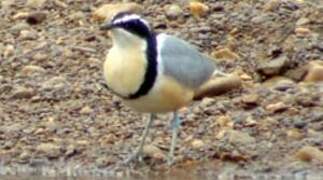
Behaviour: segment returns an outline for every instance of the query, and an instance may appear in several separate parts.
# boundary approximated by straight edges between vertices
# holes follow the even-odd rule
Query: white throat
[[[124,48],[129,49],[127,48],[133,49],[131,48],[144,50],[147,46],[147,42],[143,39],[139,37],[120,28],[116,28],[116,29],[111,30],[111,35],[113,43],[113,46],[115,46],[119,48]]]

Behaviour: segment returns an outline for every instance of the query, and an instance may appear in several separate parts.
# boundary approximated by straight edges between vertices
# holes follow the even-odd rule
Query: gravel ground
[[[135,178],[157,176],[162,178],[196,176],[212,177],[216,175],[225,175],[236,171],[242,179],[245,173],[264,174],[287,173],[293,175],[314,174],[323,170],[323,83],[306,76],[311,72],[310,63],[315,60],[323,60],[323,4],[321,0],[268,0],[216,0],[203,2],[210,8],[206,16],[194,17],[186,5],[169,8],[175,1],[140,1],[145,15],[157,32],[166,32],[183,38],[200,48],[202,52],[218,58],[218,64],[227,72],[239,75],[243,80],[243,88],[219,96],[192,103],[191,107],[180,110],[183,122],[176,151],[176,163],[172,169],[166,168],[164,160],[170,142],[169,115],[160,115],[154,126],[146,147],[144,162],[130,167],[117,166],[138,144],[146,117],[130,110],[103,88],[102,65],[105,54],[112,43],[105,34],[98,29],[100,23],[91,18],[96,7],[118,1],[98,0],[68,0],[64,1],[52,0],[29,0],[27,4],[24,0],[2,0],[0,15],[0,160],[0,174],[75,175],[115,175],[119,176],[128,175]],[[322,65],[315,64],[322,77]],[[229,53],[223,55],[223,49],[227,49]]]

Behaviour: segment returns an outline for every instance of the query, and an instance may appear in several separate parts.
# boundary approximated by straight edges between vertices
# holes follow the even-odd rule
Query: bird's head
[[[138,41],[143,40],[145,40],[153,35],[153,33],[147,21],[140,16],[136,14],[126,12],[122,12],[117,14],[110,20],[101,25],[100,29],[103,30],[110,30],[113,41],[120,42],[129,43]]]

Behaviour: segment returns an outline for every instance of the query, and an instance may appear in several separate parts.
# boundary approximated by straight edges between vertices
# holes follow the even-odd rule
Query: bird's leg
[[[173,114],[173,120],[172,118],[171,123],[172,137],[170,149],[167,162],[169,166],[170,165],[173,163],[174,156],[174,152],[176,145],[177,138],[178,134],[178,132],[181,122],[180,118],[178,117],[178,113],[175,111]]]
[[[136,159],[138,159],[140,162],[142,159],[142,153],[145,141],[147,136],[149,132],[150,126],[151,128],[152,123],[156,116],[154,116],[156,115],[152,113],[151,112],[150,117],[147,122],[145,126],[145,129],[144,129],[141,141],[137,149],[134,153],[129,156],[125,162],[125,164],[127,164]]]

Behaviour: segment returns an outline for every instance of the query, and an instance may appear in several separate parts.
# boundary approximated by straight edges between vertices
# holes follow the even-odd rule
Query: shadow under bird
[[[221,74],[217,69],[212,61],[202,54],[193,46],[183,40],[173,36],[162,33],[157,34],[152,30],[147,21],[137,14],[127,13],[123,12],[116,15],[109,21],[105,23],[101,26],[101,30],[109,30],[112,40],[113,45],[106,57],[104,64],[104,75],[108,88],[115,94],[122,99],[124,103],[136,111],[151,114],[143,133],[141,142],[137,149],[126,161],[126,163],[140,158],[142,154],[144,144],[156,113],[162,113],[173,112],[173,117],[171,121],[172,137],[171,144],[167,161],[169,164],[173,163],[175,149],[178,131],[181,121],[177,113],[178,109],[189,104],[193,100],[194,96],[201,86],[207,82],[215,72]]]

